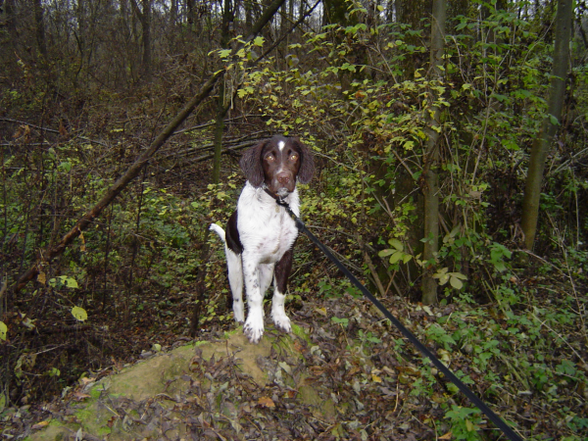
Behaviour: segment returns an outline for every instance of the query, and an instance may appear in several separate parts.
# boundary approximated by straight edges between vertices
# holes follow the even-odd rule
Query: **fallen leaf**
[[[50,421],[49,420],[46,420],[42,421],[33,425],[32,428],[33,429],[35,430],[43,428],[49,425]]]
[[[76,401],[82,401],[86,399],[91,397],[91,395],[85,393],[79,392],[75,392],[73,395],[73,399]]]
[[[258,405],[268,408],[275,408],[275,404],[273,400],[271,398],[267,397],[261,397],[258,401]]]
[[[315,311],[322,315],[326,317],[327,315],[327,313],[326,308],[322,307],[323,308],[315,308]]]
[[[94,378],[82,377],[79,381],[81,384],[85,386],[86,385],[89,383],[95,382],[96,380],[95,376]]]

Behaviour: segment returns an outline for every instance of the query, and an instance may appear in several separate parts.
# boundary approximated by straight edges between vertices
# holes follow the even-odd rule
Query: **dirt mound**
[[[311,424],[299,424],[300,417],[306,413],[315,420],[332,424],[336,416],[335,405],[328,392],[316,384],[303,367],[306,353],[309,349],[308,338],[300,328],[292,335],[277,334],[264,337],[258,346],[250,344],[239,330],[229,334],[223,340],[198,342],[177,348],[126,368],[120,372],[97,381],[88,378],[61,411],[36,424],[34,433],[30,433],[30,440],[89,439],[129,440],[136,439],[249,439],[274,432],[290,437],[293,431],[305,438],[312,438],[316,433]],[[284,424],[282,413],[286,414],[290,424]]]

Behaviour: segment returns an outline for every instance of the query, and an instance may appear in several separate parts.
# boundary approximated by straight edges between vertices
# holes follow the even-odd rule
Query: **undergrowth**
[[[493,10],[483,23],[463,17],[456,19],[454,34],[449,40],[443,81],[429,81],[424,67],[403,71],[402,61],[426,52],[426,47],[407,44],[414,32],[402,25],[328,26],[287,47],[289,64],[281,70],[273,59],[254,68],[238,66],[231,72],[237,85],[235,113],[264,108],[262,117],[227,131],[296,134],[316,152],[317,175],[309,187],[302,187],[302,216],[309,227],[468,385],[528,439],[583,440],[588,436],[586,300],[588,263],[585,171],[580,148],[586,143],[583,117],[570,122],[552,156],[541,205],[542,218],[535,252],[520,250],[520,201],[528,149],[544,116],[548,50],[530,24],[512,14]],[[153,163],[58,260],[46,262],[43,256],[93,204],[137,154],[135,132],[149,139],[152,134],[141,126],[121,129],[145,114],[140,102],[132,119],[126,115],[108,127],[113,141],[105,145],[82,136],[63,141],[23,124],[4,132],[11,148],[3,153],[0,231],[3,235],[1,277],[11,282],[39,261],[40,277],[21,291],[2,298],[0,330],[2,369],[0,409],[56,396],[88,370],[101,370],[120,359],[133,360],[152,347],[190,336],[190,323],[198,305],[200,333],[233,326],[228,296],[223,247],[207,233],[210,222],[226,223],[244,182],[231,155],[226,156],[222,184],[209,185],[208,165],[196,161],[178,165],[168,158]],[[312,311],[301,319],[317,325],[317,331],[349,348],[350,386],[368,395],[400,389],[405,406],[434,411],[417,421],[441,437],[440,424],[457,440],[498,439],[485,418],[383,321],[362,323],[365,306],[357,292],[305,237],[299,237],[287,309]],[[422,262],[422,202],[426,116],[433,105],[443,108],[440,248],[433,262]],[[437,306],[421,306],[418,290],[423,266],[433,266],[439,285]],[[183,133],[182,143],[198,150],[213,133],[205,128],[196,134]],[[499,45],[473,34],[503,36]],[[588,76],[578,69],[578,87],[585,88]],[[584,93],[578,99],[579,115],[586,107]],[[427,100],[433,90],[441,97],[436,104]],[[364,61],[351,57],[359,49],[366,55]],[[363,361],[376,352],[365,372]],[[205,269],[204,288],[197,286]],[[532,35],[540,43],[527,45]],[[392,363],[398,374],[385,370]]]

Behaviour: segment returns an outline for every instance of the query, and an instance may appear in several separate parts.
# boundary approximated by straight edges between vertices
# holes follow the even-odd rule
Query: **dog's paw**
[[[242,303],[239,305],[234,302],[233,307],[234,317],[236,322],[241,324],[245,321],[244,312]]]
[[[264,330],[263,321],[259,322],[259,321],[250,320],[248,319],[244,326],[244,333],[245,335],[251,343],[256,344],[260,341],[263,335]]]
[[[291,333],[292,327],[291,329],[291,324],[290,320],[286,314],[273,314],[272,318],[276,327],[277,328],[282,331],[287,333]]]

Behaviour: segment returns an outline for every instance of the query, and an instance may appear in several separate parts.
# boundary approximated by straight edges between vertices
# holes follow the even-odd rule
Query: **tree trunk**
[[[142,3],[143,7],[142,8],[141,22],[142,26],[142,46],[143,51],[142,66],[142,72],[146,81],[151,81],[151,75],[152,62],[151,49],[152,45],[151,40],[151,21],[152,9],[151,0],[143,0]]]
[[[151,77],[151,26],[152,4],[152,0],[142,0],[141,2],[142,8],[139,8],[136,0],[131,0],[132,7],[141,24],[141,45],[142,49],[141,70],[143,77],[146,81],[150,81]]]
[[[528,249],[532,249],[536,235],[542,181],[546,158],[558,128],[564,101],[569,62],[569,46],[572,22],[572,0],[559,0],[556,19],[555,40],[551,84],[551,88],[548,105],[548,115],[543,122],[539,135],[535,140],[532,147],[523,201],[522,229],[524,234],[524,246]]]
[[[44,12],[41,0],[35,0],[34,5],[34,11],[36,31],[36,37],[38,49],[41,56],[44,62],[48,61],[47,60],[47,48],[45,38]]]
[[[424,166],[424,236],[426,240],[423,252],[423,258],[425,265],[423,271],[422,294],[422,300],[424,304],[432,304],[437,302],[437,281],[433,278],[434,264],[438,250],[439,222],[439,213],[438,176],[437,171],[439,160],[439,134],[441,129],[440,122],[440,110],[438,106],[433,105],[429,119],[428,130],[428,140],[426,148]],[[439,66],[442,62],[445,34],[446,0],[433,0],[433,14],[431,24],[431,34],[430,77],[432,81],[440,79],[442,74]],[[435,103],[438,99],[437,92],[432,92],[432,99]]]
[[[223,134],[225,125],[224,120],[229,107],[225,105],[225,84],[224,80],[219,83],[218,92],[216,119],[216,123],[214,135],[214,155],[212,175],[212,182],[216,184],[220,181],[220,171]],[[224,0],[224,6],[220,45],[222,49],[227,49],[230,39],[230,26],[233,20],[233,9],[231,0]]]
[[[338,24],[342,26],[347,26],[356,22],[356,18],[350,18],[348,13],[351,3],[347,0],[323,0],[323,24]]]
[[[8,42],[15,46],[16,44],[16,15],[15,11],[14,0],[6,0],[4,4],[5,12],[5,24],[11,38],[8,39]]]
[[[395,4],[396,8],[396,14],[397,22],[410,25],[410,29],[414,31],[418,31],[423,29],[423,23],[422,19],[434,14],[431,8],[431,2],[428,0],[396,0]],[[403,79],[412,79],[416,70],[423,67],[426,62],[425,57],[421,57],[418,52],[414,52],[402,61]],[[422,37],[416,34],[407,33],[402,37],[406,44],[417,47],[422,46]],[[436,20],[433,15],[433,21]],[[432,29],[432,33],[436,30]]]

